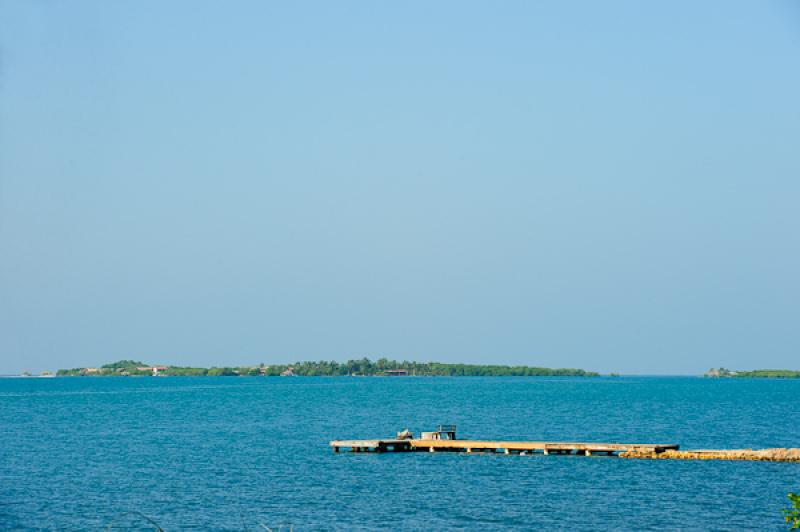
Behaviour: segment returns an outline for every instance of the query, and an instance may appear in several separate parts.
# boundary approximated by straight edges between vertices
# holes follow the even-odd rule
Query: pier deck
[[[619,443],[570,442],[515,441],[418,439],[399,440],[393,439],[377,439],[375,440],[349,440],[331,441],[330,445],[336,453],[341,449],[349,448],[354,452],[411,452],[415,451],[436,452],[499,452],[507,454],[517,453],[568,454],[576,454],[589,456],[593,454],[642,453],[659,453],[669,450],[679,450],[679,444],[660,444],[638,443],[629,444]]]
[[[338,452],[342,448],[350,448],[352,452],[405,452],[412,451],[411,444],[412,440],[388,439],[374,439],[372,440],[351,440],[331,441],[329,445],[333,447],[334,452]]]
[[[496,453],[525,455],[539,453],[546,455],[553,454],[564,454],[588,456],[599,454],[618,456],[622,458],[647,459],[722,460],[739,460],[793,462],[800,464],[800,448],[746,449],[679,450],[679,444],[645,443],[555,442],[457,439],[455,425],[439,425],[436,431],[422,432],[420,438],[416,438],[408,429],[398,432],[396,438],[363,440],[333,440],[329,444],[337,454],[342,449],[349,449],[353,452],[431,452]]]

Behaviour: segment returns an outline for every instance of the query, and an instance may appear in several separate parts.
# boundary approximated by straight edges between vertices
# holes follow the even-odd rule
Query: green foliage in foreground
[[[382,358],[374,362],[366,358],[341,363],[333,361],[303,362],[287,365],[262,365],[254,367],[223,367],[201,368],[168,366],[158,371],[159,375],[171,376],[277,376],[287,372],[299,376],[380,376],[391,370],[406,370],[409,375],[424,376],[595,376],[599,374],[579,369],[555,369],[524,366],[451,364],[432,362],[426,363],[390,360]],[[58,376],[125,376],[152,375],[152,371],[138,369],[149,366],[140,362],[125,360],[112,364],[108,364],[90,371],[85,368],[63,369],[58,371]]]
[[[788,497],[792,503],[792,507],[783,510],[785,520],[789,525],[791,530],[795,530],[800,529],[800,494],[794,493],[789,493]]]

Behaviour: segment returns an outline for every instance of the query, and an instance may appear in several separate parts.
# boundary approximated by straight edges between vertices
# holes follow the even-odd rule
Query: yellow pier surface
[[[638,443],[632,444],[610,443],[576,442],[509,441],[475,440],[410,440],[412,448],[420,448],[424,450],[449,450],[473,452],[499,450],[545,452],[593,452],[604,453],[627,452],[649,452],[658,453],[668,450],[679,450],[679,444],[642,444]]]

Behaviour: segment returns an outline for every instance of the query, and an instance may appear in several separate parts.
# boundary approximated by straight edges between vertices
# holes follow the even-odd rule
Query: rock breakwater
[[[619,454],[622,458],[700,460],[737,460],[793,462],[800,463],[800,448],[775,448],[762,450],[744,449],[722,450],[670,450],[659,453],[644,451],[632,451]]]

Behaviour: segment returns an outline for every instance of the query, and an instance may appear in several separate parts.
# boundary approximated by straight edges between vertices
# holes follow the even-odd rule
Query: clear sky
[[[573,367],[624,373],[699,373],[711,367],[800,369],[800,3],[784,1],[561,2],[260,2],[78,2],[0,0],[0,373],[91,366],[127,357],[154,363],[212,365],[369,357]]]

